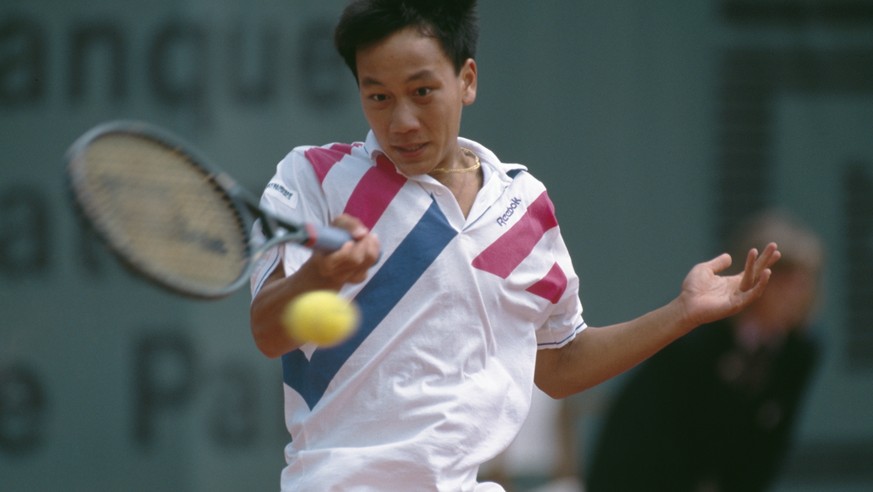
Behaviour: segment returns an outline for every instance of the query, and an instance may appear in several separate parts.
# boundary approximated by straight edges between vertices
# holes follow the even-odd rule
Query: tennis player
[[[505,163],[482,144],[459,136],[462,110],[476,100],[478,69],[475,59],[477,28],[474,0],[356,0],[345,9],[335,32],[336,46],[353,73],[370,131],[362,142],[296,148],[280,162],[262,197],[262,205],[288,219],[333,223],[348,230],[355,239],[330,255],[291,245],[277,246],[252,276],[251,328],[258,348],[268,357],[281,357],[284,376],[285,416],[290,437],[280,484],[283,491],[501,491],[496,483],[477,483],[478,467],[512,442],[528,411],[534,383],[556,399],[582,391],[630,368],[695,327],[736,312],[762,293],[779,253],[774,244],[748,254],[742,274],[718,276],[732,261],[726,254],[692,268],[679,294],[671,303],[632,321],[603,328],[590,327],[583,321],[578,278],[565,246],[547,190],[523,165]],[[358,302],[363,316],[357,335],[338,347],[323,350],[287,337],[278,314],[297,294],[326,287]]]

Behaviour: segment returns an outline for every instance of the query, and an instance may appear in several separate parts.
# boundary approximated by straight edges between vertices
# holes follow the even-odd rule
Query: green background
[[[5,0],[0,7],[0,448],[0,489],[7,491],[57,490],[276,490],[283,457],[280,362],[263,359],[248,335],[246,290],[218,302],[197,302],[168,295],[128,275],[79,225],[64,187],[63,154],[77,136],[99,122],[119,118],[148,120],[185,136],[256,193],[263,188],[278,162],[294,145],[363,140],[366,130],[351,77],[333,52],[329,35],[343,1],[193,0],[115,1]],[[634,317],[671,299],[691,265],[719,254],[722,231],[746,213],[771,204],[789,209],[824,235],[829,257],[819,334],[827,343],[824,362],[811,390],[781,491],[867,491],[873,482],[873,329],[873,5],[868,1],[811,1],[481,0],[478,102],[466,109],[462,133],[492,148],[503,160],[525,163],[548,186],[582,282],[582,299],[588,324],[602,325]]]

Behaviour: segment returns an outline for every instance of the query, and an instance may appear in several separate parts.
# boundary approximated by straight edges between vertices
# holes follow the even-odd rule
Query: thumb
[[[732,262],[731,256],[727,253],[722,253],[722,254],[712,259],[705,263],[706,266],[711,269],[713,273],[719,273],[725,270],[731,266]]]

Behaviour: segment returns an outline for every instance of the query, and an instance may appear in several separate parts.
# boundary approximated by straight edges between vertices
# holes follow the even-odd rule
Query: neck
[[[465,218],[468,215],[474,203],[479,190],[482,186],[483,182],[483,175],[481,169],[481,164],[479,160],[472,151],[463,148],[460,153],[465,154],[460,161],[461,165],[443,172],[431,172],[430,175],[449,189],[456,200]]]

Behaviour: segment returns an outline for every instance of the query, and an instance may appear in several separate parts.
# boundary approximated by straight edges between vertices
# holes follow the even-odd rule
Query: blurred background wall
[[[333,51],[330,32],[344,1],[260,0],[109,1],[5,0],[0,7],[0,448],[0,489],[7,491],[55,490],[276,490],[286,435],[282,425],[280,363],[264,359],[249,340],[246,291],[216,302],[195,302],[166,294],[126,274],[79,223],[67,197],[63,174],[63,153],[77,136],[99,122],[117,118],[150,120],[183,135],[258,193],[284,154],[296,145],[361,140],[366,132],[352,79]],[[779,491],[868,490],[873,482],[873,52],[873,2],[866,0],[679,0],[667,3],[638,0],[480,0],[479,99],[465,114],[463,134],[490,146],[506,161],[524,162],[547,184],[582,281],[586,320],[595,326],[628,319],[671,299],[689,267],[718,253],[724,232],[748,213],[767,206],[787,207],[825,236],[829,254],[826,300],[818,316],[827,354],[808,400],[792,457]],[[596,405],[583,424],[596,426]],[[612,382],[596,390],[608,398]]]

